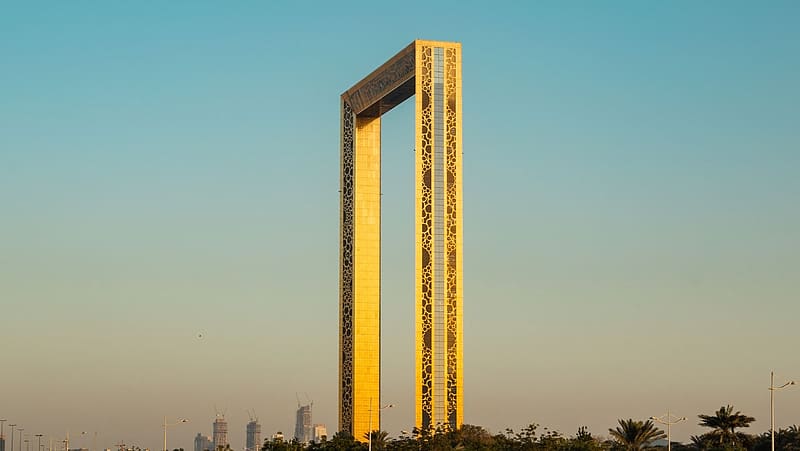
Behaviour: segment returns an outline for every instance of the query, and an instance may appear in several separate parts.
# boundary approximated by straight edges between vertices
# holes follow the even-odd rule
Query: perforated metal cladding
[[[423,428],[444,424],[457,428],[463,419],[462,392],[461,292],[461,248],[460,244],[461,216],[461,173],[460,120],[460,53],[457,48],[432,45],[418,48],[417,96],[419,129],[417,156],[419,242],[417,320],[417,364],[418,422]]]
[[[380,116],[395,106],[397,102],[402,102],[412,94],[401,88],[402,84],[414,78],[415,64],[415,53],[406,49],[400,53],[409,52],[404,55],[398,55],[379,69],[379,76],[373,77],[366,83],[353,90],[348,91],[348,101],[352,103],[353,110],[360,116]],[[398,89],[404,92],[397,93]]]
[[[460,340],[461,334],[460,324],[462,313],[459,298],[459,280],[461,273],[458,265],[460,258],[459,234],[460,220],[460,166],[459,162],[461,155],[458,151],[457,108],[460,98],[457,94],[457,51],[451,48],[445,52],[445,78],[446,132],[445,140],[446,150],[446,223],[445,240],[447,259],[446,327],[447,381],[447,423],[457,426],[461,423],[459,411],[460,401],[460,367],[462,363]]]
[[[353,309],[354,305],[353,284],[354,256],[353,250],[354,244],[354,129],[355,116],[348,102],[342,101],[341,122],[342,129],[341,148],[341,178],[340,182],[341,198],[341,210],[340,215],[341,227],[340,252],[340,403],[339,431],[352,431],[353,387],[353,342],[354,338],[353,321]]]
[[[420,99],[419,120],[421,124],[418,149],[417,148],[418,172],[417,177],[420,194],[418,207],[420,227],[419,245],[421,249],[421,266],[418,270],[419,291],[417,331],[418,349],[417,381],[421,414],[421,426],[426,427],[432,423],[433,413],[433,79],[433,60],[431,47],[423,47],[419,49],[418,62],[418,95]]]

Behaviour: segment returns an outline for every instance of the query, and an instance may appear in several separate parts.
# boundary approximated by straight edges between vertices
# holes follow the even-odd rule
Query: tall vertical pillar
[[[456,44],[418,41],[416,76],[416,244],[416,424],[424,428],[446,425],[457,427],[463,423],[463,394],[461,389],[463,378],[462,305],[462,217],[461,76],[461,64],[460,45]]]

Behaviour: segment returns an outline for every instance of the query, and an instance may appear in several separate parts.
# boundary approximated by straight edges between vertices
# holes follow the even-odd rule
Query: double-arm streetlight
[[[795,385],[795,381],[789,381],[780,386],[776,387],[774,384],[774,371],[771,371],[771,377],[769,391],[770,389],[770,405],[771,423],[770,427],[771,441],[771,450],[774,451],[775,449],[774,426],[774,391],[779,390],[791,385]]]
[[[372,451],[372,411],[373,413],[372,404],[372,398],[370,398],[369,410],[368,445],[368,451]],[[394,407],[394,404],[388,404],[378,408],[378,414],[382,410]]]
[[[660,417],[652,416],[649,418],[654,421],[667,426],[667,440],[668,442],[667,451],[671,451],[671,426],[679,423],[686,420],[686,417],[678,417],[668,412]]]
[[[167,418],[165,415],[163,425],[163,441],[164,451],[167,451],[167,429],[169,426],[173,426],[189,422],[189,420],[184,418],[180,418],[176,423],[167,423]]]

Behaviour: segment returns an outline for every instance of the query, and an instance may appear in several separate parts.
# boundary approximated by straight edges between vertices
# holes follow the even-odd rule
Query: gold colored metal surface
[[[381,231],[380,214],[381,203],[380,198],[381,187],[380,144],[381,122],[380,118],[356,117],[355,199],[355,219],[356,245],[354,250],[356,279],[354,292],[356,301],[354,329],[354,406],[353,429],[358,433],[355,437],[361,439],[368,429],[369,419],[367,413],[370,409],[370,402],[379,402],[380,398],[380,266],[380,235]],[[378,420],[371,423],[378,424]]]
[[[424,428],[445,425],[455,428],[463,423],[463,347],[462,176],[461,93],[461,47],[459,43],[417,40],[342,95],[340,290],[340,338],[339,429],[351,433],[360,441],[369,429],[380,430],[380,116],[416,93],[415,222],[415,270],[416,361],[415,370],[416,426]]]

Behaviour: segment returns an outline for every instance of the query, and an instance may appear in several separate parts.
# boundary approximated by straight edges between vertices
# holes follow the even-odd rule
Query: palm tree
[[[385,449],[389,434],[385,431],[379,430],[375,430],[370,433],[364,433],[364,439],[368,441],[370,440],[370,434],[371,438],[372,449],[379,450],[379,451]]]
[[[615,429],[609,429],[610,436],[624,449],[631,451],[638,451],[646,448],[654,441],[660,439],[665,438],[666,434],[661,430],[657,428],[651,420],[641,421],[635,421],[631,419],[625,420],[619,419],[618,421],[620,426]]]
[[[730,404],[722,407],[712,415],[697,415],[701,419],[700,426],[711,428],[712,430],[706,435],[715,442],[721,445],[727,444],[737,446],[741,444],[744,434],[734,432],[738,428],[744,428],[749,427],[750,423],[754,422],[755,418],[743,414],[739,411],[733,412],[733,408]]]

